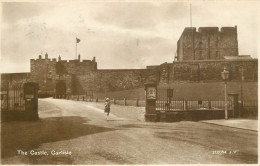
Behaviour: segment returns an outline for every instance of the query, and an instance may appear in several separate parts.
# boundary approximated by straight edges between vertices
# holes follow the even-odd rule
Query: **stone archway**
[[[56,82],[56,96],[59,98],[64,98],[66,94],[66,82],[64,80],[60,80]]]

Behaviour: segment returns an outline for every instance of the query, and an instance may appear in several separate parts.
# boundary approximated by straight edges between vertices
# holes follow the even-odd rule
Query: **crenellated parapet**
[[[97,62],[95,61],[95,57],[91,60],[84,60],[80,61],[80,58],[75,60],[62,60],[61,56],[58,57],[58,61],[56,58],[49,59],[47,52],[44,57],[43,59],[41,54],[38,59],[31,59],[30,61],[31,79],[38,83],[39,83],[40,87],[41,90],[48,91],[53,91],[55,88],[56,81],[59,80],[66,79],[69,75],[86,74],[92,71],[96,71],[97,69]]]

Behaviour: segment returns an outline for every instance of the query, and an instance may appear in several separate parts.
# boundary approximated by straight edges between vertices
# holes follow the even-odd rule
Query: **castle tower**
[[[186,27],[183,32],[177,43],[177,61],[194,60],[215,60],[224,59],[225,56],[238,56],[238,49],[237,30],[237,26],[233,27],[222,27],[219,31],[219,27],[200,27],[197,32],[195,27],[189,28]]]

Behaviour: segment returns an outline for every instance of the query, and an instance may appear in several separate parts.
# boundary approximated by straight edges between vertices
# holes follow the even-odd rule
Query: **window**
[[[200,50],[202,47],[202,42],[200,40],[199,45]]]
[[[202,55],[202,51],[199,51],[199,60],[202,60],[203,59]]]
[[[219,51],[216,51],[216,58],[219,58]]]

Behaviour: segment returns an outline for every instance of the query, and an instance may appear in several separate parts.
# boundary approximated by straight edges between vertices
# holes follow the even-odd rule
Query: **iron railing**
[[[25,109],[24,91],[23,84],[18,84],[14,85],[9,85],[1,91],[1,111],[24,111]]]

